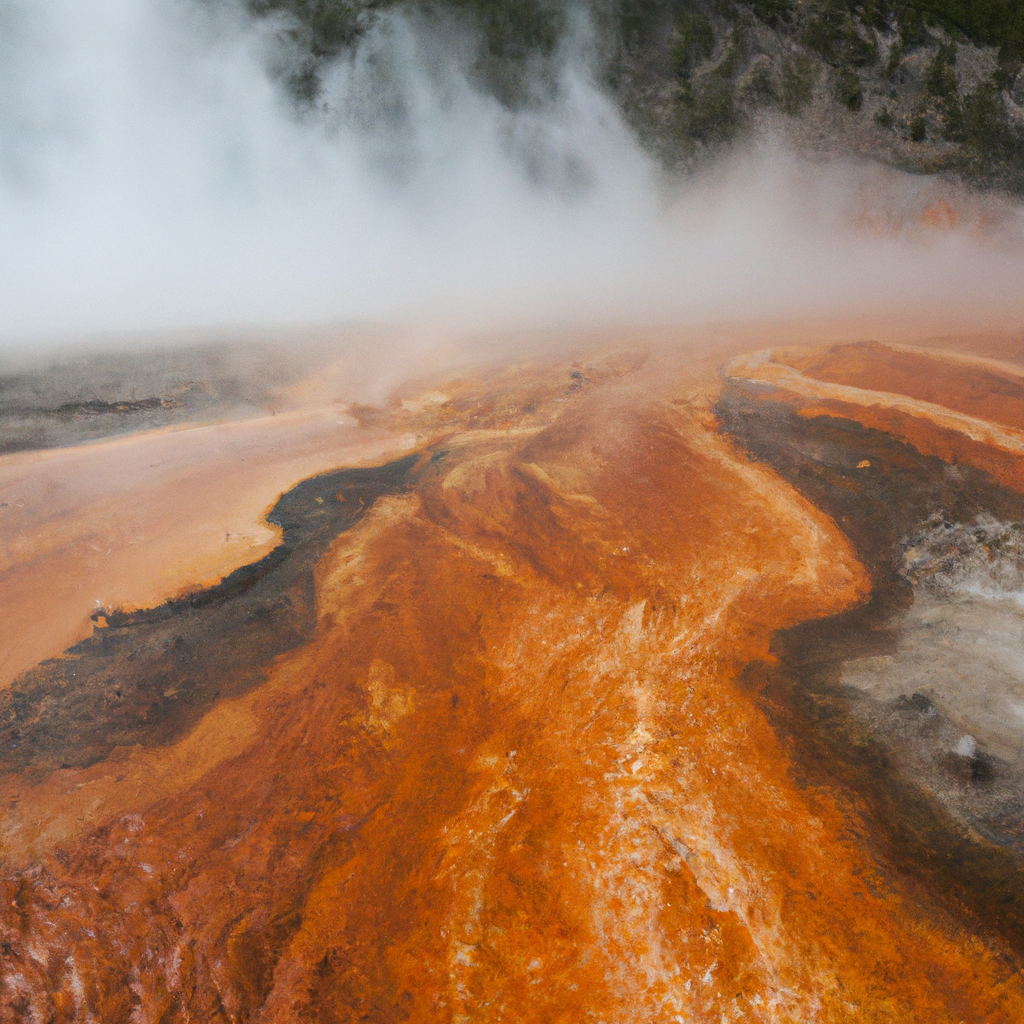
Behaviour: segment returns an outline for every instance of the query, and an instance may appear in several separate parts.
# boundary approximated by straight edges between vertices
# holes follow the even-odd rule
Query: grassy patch
[[[792,116],[798,116],[812,99],[815,76],[815,67],[812,61],[805,57],[798,56],[783,62],[781,74],[781,101],[783,109]]]
[[[833,66],[849,65],[856,67],[871,64],[877,59],[877,47],[873,39],[862,37],[846,3],[841,0],[827,0],[817,6],[801,32],[800,41]]]
[[[856,72],[848,65],[837,70],[835,81],[835,93],[838,100],[851,111],[856,111],[861,108],[863,101],[863,90],[861,82]]]
[[[927,70],[925,80],[925,87],[929,94],[937,98],[948,101],[955,99],[957,95],[957,83],[955,73],[956,47],[954,43],[942,43]]]
[[[733,137],[739,125],[739,114],[736,108],[732,83],[728,79],[715,75],[699,93],[687,97],[682,105],[681,116],[683,133],[689,139],[706,145],[724,142]]]
[[[696,63],[711,57],[715,46],[715,34],[711,23],[707,16],[700,13],[682,15],[677,22],[675,36],[670,52],[673,68],[678,77],[686,77]]]

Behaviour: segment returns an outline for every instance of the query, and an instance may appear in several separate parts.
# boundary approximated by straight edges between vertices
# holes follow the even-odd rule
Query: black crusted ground
[[[305,480],[280,498],[267,519],[282,530],[282,542],[263,559],[234,571],[219,584],[148,610],[129,613],[114,611],[97,612],[93,618],[107,623],[58,659],[48,660],[19,678],[0,698],[0,772],[26,771],[39,776],[60,767],[84,767],[105,758],[114,747],[170,743],[198,719],[217,699],[242,693],[260,682],[271,659],[307,640],[316,622],[313,568],[335,537],[355,524],[379,497],[404,489],[419,456],[413,455],[379,467],[339,470]]]
[[[1024,952],[1024,817],[1018,796],[1021,784],[1020,770],[980,750],[974,757],[959,757],[934,745],[945,724],[943,710],[917,692],[883,703],[841,682],[844,661],[895,651],[902,615],[914,601],[914,588],[902,572],[902,540],[938,518],[954,523],[973,523],[979,515],[1018,522],[1024,518],[1024,500],[979,470],[946,464],[887,434],[838,417],[802,417],[787,404],[765,398],[763,388],[730,382],[715,409],[723,429],[752,458],[767,463],[839,525],[872,575],[872,597],[858,609],[782,631],[772,641],[777,664],[754,663],[746,669],[746,684],[759,691],[761,703],[789,747],[805,783],[850,792],[865,810],[879,854],[941,894],[957,909],[972,912],[980,926],[1001,935],[1017,952]],[[959,787],[966,795],[959,805],[982,809],[955,819],[937,797],[936,787]],[[904,765],[914,759],[932,766],[926,777],[909,777]]]

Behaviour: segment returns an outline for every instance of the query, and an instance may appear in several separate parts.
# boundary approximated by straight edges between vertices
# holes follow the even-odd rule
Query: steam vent
[[[1004,352],[850,341],[724,348],[712,358],[653,344],[474,370],[340,413],[320,407],[199,426],[174,425],[0,457],[0,1022],[566,1024],[886,1022],[1021,1024],[1024,1012],[1024,371]]]

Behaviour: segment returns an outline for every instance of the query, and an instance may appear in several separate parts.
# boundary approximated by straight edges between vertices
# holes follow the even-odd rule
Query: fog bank
[[[514,113],[473,87],[457,31],[440,38],[399,18],[383,18],[354,56],[330,68],[317,109],[298,111],[273,76],[287,57],[278,40],[286,24],[255,25],[229,3],[202,6],[189,0],[53,0],[44,6],[12,0],[0,10],[0,351],[9,354],[108,332],[189,330],[214,325],[282,326],[350,320],[455,322],[485,329],[565,323],[658,323],[946,309],[1013,320],[1024,312],[1024,221],[1008,204],[960,197],[940,182],[848,163],[800,161],[768,136],[684,183],[669,181],[640,147],[593,76],[584,24],[561,55],[556,89]]]

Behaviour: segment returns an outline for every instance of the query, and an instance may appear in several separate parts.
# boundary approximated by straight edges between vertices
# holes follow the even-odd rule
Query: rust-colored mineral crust
[[[845,610],[868,597],[868,575],[837,526],[767,467],[752,462],[718,431],[709,379],[650,364],[610,360],[465,382],[393,416],[432,437],[404,490],[381,498],[315,565],[315,626],[306,640],[276,657],[259,685],[218,701],[173,742],[134,744],[81,767],[8,773],[0,782],[4,805],[0,1021],[124,1022],[616,1022],[1018,1022],[1024,1019],[1021,962],[1010,946],[879,854],[858,798],[840,788],[807,783],[742,674],[782,628]]]

